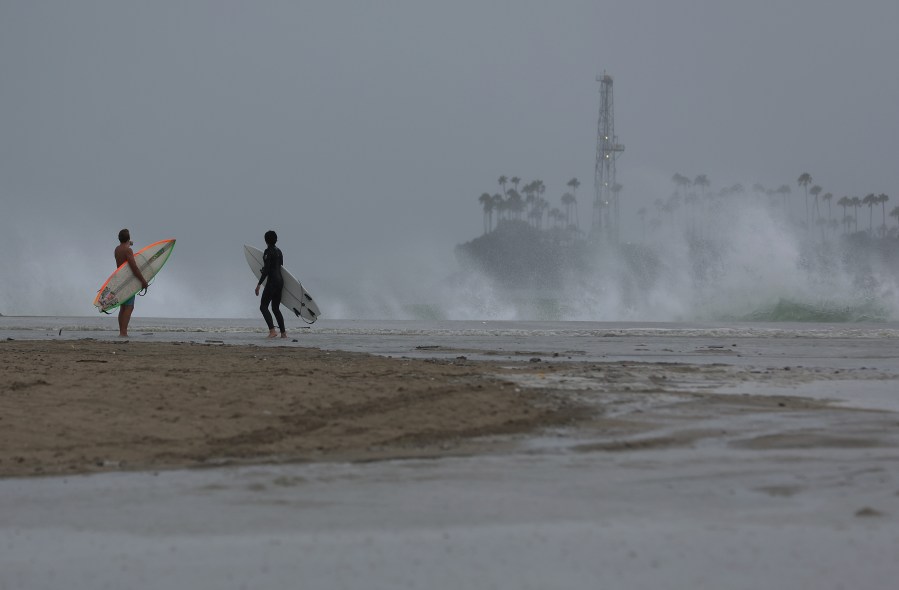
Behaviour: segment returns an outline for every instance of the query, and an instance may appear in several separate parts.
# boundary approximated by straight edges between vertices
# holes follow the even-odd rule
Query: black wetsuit
[[[274,246],[268,246],[263,255],[263,261],[264,265],[261,271],[261,276],[258,284],[267,281],[262,294],[260,309],[265,320],[270,330],[274,329],[274,324],[272,316],[268,309],[270,304],[281,333],[285,333],[285,326],[283,317],[280,311],[281,294],[283,287],[283,278],[281,272],[281,268],[283,264],[283,256],[280,250]]]

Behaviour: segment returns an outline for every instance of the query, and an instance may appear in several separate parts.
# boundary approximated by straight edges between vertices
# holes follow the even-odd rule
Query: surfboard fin
[[[316,314],[307,308],[307,310],[313,317],[312,321],[307,320],[305,316],[301,315],[300,311],[296,308],[292,308],[292,311],[307,324],[311,324],[315,322],[317,318]]]

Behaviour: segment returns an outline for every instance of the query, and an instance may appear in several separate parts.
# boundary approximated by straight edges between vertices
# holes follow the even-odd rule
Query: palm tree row
[[[567,185],[572,190],[561,195],[561,208],[551,206],[544,196],[546,189],[544,182],[538,179],[519,187],[522,180],[518,177],[507,177],[503,175],[497,180],[502,192],[492,194],[485,192],[481,194],[478,200],[482,207],[484,218],[484,234],[494,230],[502,220],[519,220],[523,218],[536,229],[544,229],[544,215],[550,220],[554,229],[571,228],[577,231],[578,221],[576,190],[581,184],[575,177],[568,181]],[[507,188],[508,183],[513,186]],[[496,220],[494,224],[494,213]]]
[[[882,236],[887,236],[887,221],[886,204],[889,200],[889,196],[884,193],[877,194],[871,192],[863,198],[844,196],[836,201],[837,205],[843,207],[843,213],[842,224],[845,228],[846,233],[858,232],[858,209],[867,205],[869,209],[869,226],[868,231],[873,237],[878,233]],[[821,216],[819,205],[819,196],[823,190],[821,186],[814,184],[812,176],[805,171],[797,178],[797,184],[806,189],[806,218],[805,227],[811,228],[811,216],[813,215],[816,224],[823,228],[828,226],[834,228],[841,224],[832,215],[830,205],[833,197],[832,193],[826,193],[820,198],[828,204],[828,215],[826,219]],[[882,221],[879,231],[875,232],[873,220],[873,209],[877,204],[881,205]],[[888,215],[897,217],[897,223],[899,223],[899,207],[895,207]],[[814,199],[810,209],[807,198],[810,193]],[[851,206],[854,216],[848,215],[848,210]],[[811,183],[812,187],[808,188]]]
[[[793,192],[787,183],[773,189],[766,188],[760,183],[753,184],[750,191],[758,197],[768,197],[774,214],[785,222],[794,224],[811,232],[816,225],[820,228],[822,238],[826,238],[828,232],[836,233],[842,227],[845,235],[859,231],[858,210],[867,205],[869,212],[869,223],[866,232],[873,236],[899,234],[898,228],[888,232],[887,218],[894,217],[899,227],[899,205],[887,213],[886,204],[891,198],[884,193],[870,193],[864,197],[844,196],[834,201],[834,195],[815,183],[810,173],[804,172],[796,180],[803,196],[801,208],[805,211],[804,219],[791,216],[790,197]],[[524,220],[538,230],[546,229],[579,231],[579,224],[576,192],[581,183],[574,177],[565,184],[571,190],[560,195],[560,206],[552,206],[544,196],[547,190],[543,181],[538,179],[522,185],[519,177],[499,176],[500,193],[483,192],[478,199],[484,215],[484,234],[490,233],[504,220]],[[671,178],[675,191],[666,199],[654,199],[654,214],[648,222],[654,230],[664,223],[677,223],[680,216],[689,216],[679,224],[694,235],[706,231],[699,223],[716,226],[715,218],[729,215],[726,203],[741,198],[748,192],[740,182],[713,191],[708,176],[702,173],[693,179],[676,172]],[[636,212],[642,223],[644,237],[650,209],[642,207]],[[874,209],[880,204],[881,223],[875,230]],[[834,204],[844,209],[841,220],[834,216]]]
[[[709,190],[711,184],[706,174],[698,175],[693,180],[677,172],[671,178],[675,191],[666,199],[657,198],[654,202],[656,217],[651,218],[650,223],[653,228],[659,227],[664,220],[677,220],[678,215],[685,214],[689,216],[688,223],[683,223],[692,234],[698,231],[699,211],[717,213],[726,201],[716,197],[741,197],[746,191],[742,184],[737,183],[714,192]],[[803,190],[805,219],[796,223],[810,231],[814,224],[821,228],[822,237],[826,237],[826,229],[837,230],[841,222],[833,217],[832,204],[834,195],[815,183],[810,173],[802,173],[796,181]],[[869,209],[869,226],[867,231],[873,236],[888,234],[886,204],[889,200],[889,195],[871,193],[863,198],[844,196],[835,202],[843,208],[842,224],[847,234],[858,231],[858,209],[866,205]],[[757,182],[750,190],[758,196],[768,196],[774,201],[780,201],[783,221],[790,221],[789,197],[792,192],[789,185],[784,184],[775,189],[767,189]],[[881,204],[882,222],[879,228],[875,231],[873,216],[874,207]],[[646,231],[646,221],[649,211],[646,207],[642,207],[636,212],[642,223],[644,236]],[[899,226],[899,205],[890,211],[889,216],[895,217]],[[827,204],[826,218],[822,213],[822,202]],[[852,207],[853,216],[847,212]]]

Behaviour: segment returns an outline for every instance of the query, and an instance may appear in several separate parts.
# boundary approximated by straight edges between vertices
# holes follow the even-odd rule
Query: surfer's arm
[[[263,266],[260,272],[260,277],[255,288],[255,293],[258,297],[260,288],[262,284],[266,279],[268,274],[268,258],[266,252],[263,255]]]
[[[133,273],[140,281],[144,289],[148,288],[148,283],[145,279],[140,270],[135,260],[133,252],[129,249],[126,254],[126,258],[129,265]]]
[[[260,277],[257,284],[257,292],[259,287],[266,280],[270,273],[270,268],[272,265],[272,257],[267,249],[263,254],[263,266],[261,270]]]

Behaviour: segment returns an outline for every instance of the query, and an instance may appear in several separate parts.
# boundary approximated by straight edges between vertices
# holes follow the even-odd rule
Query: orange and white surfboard
[[[93,302],[100,312],[107,313],[111,310],[116,308],[139,292],[143,287],[126,261],[115,270],[100,288]],[[156,242],[136,252],[134,256],[139,269],[148,282],[156,275],[168,259],[176,242],[175,238]]]

